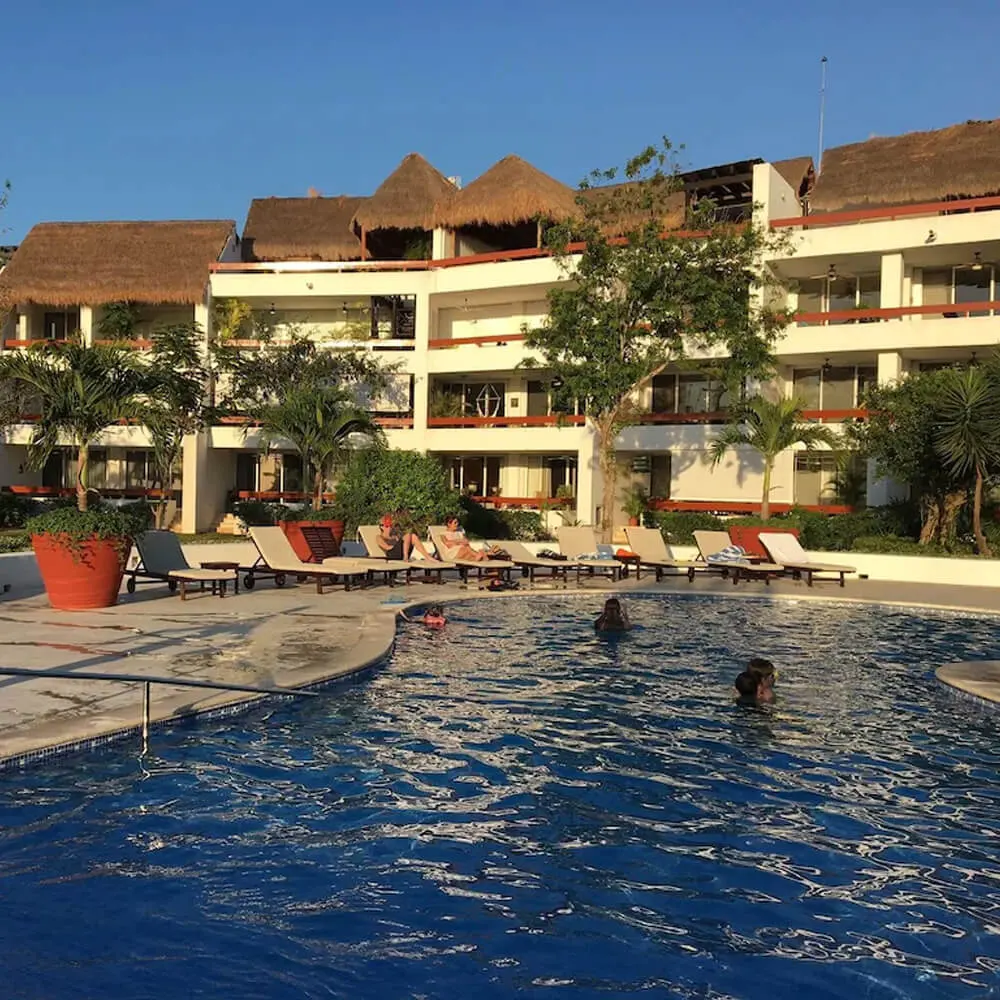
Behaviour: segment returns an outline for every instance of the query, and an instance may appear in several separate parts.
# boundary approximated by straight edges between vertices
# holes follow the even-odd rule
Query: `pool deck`
[[[0,601],[2,666],[38,670],[40,677],[0,677],[0,768],[14,766],[58,752],[117,739],[139,739],[142,684],[99,680],[87,682],[43,676],[47,670],[184,678],[238,684],[300,688],[346,677],[378,664],[392,649],[398,611],[408,603],[462,600],[487,594],[453,583],[318,594],[307,584],[278,589],[263,581],[256,589],[223,599],[197,593],[183,603],[160,586],[146,586],[111,609],[73,613],[53,611],[41,592]],[[804,583],[780,580],[767,587],[757,583],[733,585],[720,579],[666,579],[658,585],[647,575],[640,583],[631,578],[613,588],[617,592],[686,593],[824,601],[840,600],[1000,614],[1000,589],[858,581],[843,588],[823,580],[810,589]],[[246,704],[259,696],[153,684],[150,716],[153,723]],[[980,699],[1000,703],[1000,661],[950,665],[937,672],[941,681]],[[598,609],[600,594],[610,589],[605,581],[584,587]],[[504,600],[517,594],[487,595]],[[533,593],[553,592],[537,585]]]

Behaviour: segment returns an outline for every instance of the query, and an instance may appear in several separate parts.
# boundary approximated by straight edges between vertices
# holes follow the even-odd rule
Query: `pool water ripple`
[[[406,626],[386,668],[315,703],[271,705],[246,715],[154,733],[152,754],[138,762],[123,746],[0,777],[0,961],[7,997],[392,997],[621,996],[636,991],[667,997],[954,997],[1000,993],[1000,754],[996,717],[938,687],[931,670],[944,661],[1000,655],[1000,634],[991,618],[855,606],[681,597],[632,599],[633,633],[610,641],[593,635],[594,599],[549,595],[542,598],[457,604],[444,633]],[[736,707],[729,692],[741,659],[764,654],[779,664],[778,701],[760,709]]]

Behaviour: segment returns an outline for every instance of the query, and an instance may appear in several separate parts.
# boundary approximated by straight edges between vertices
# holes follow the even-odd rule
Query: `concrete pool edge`
[[[868,593],[857,593],[855,587],[831,593],[830,587],[779,586],[752,588],[748,586],[703,587],[674,579],[657,583],[630,580],[616,586],[602,585],[582,588],[539,588],[495,593],[447,588],[435,592],[433,602],[449,605],[484,599],[499,600],[557,595],[594,598],[595,605],[607,595],[724,597],[762,601],[818,602],[893,607],[916,611],[929,610],[960,614],[1000,615],[1000,598],[992,606],[947,598],[968,598],[968,588],[942,588],[957,593],[910,595],[905,599],[894,599],[883,585],[864,585]],[[402,611],[430,603],[430,595],[425,591],[386,601],[387,593],[366,594],[362,606],[350,615],[328,614],[328,618],[342,618],[369,632],[334,665],[327,661],[300,666],[281,679],[281,686],[300,689],[328,686],[357,676],[384,663],[392,652]],[[16,770],[44,759],[81,752],[138,736],[141,730],[138,708],[128,719],[100,720],[96,729],[92,720],[48,720],[31,731],[28,745],[0,757],[0,773]],[[230,693],[213,696],[181,710],[164,705],[151,714],[151,730],[192,720],[238,714],[282,695],[250,696]],[[968,691],[969,696],[985,703],[1000,702],[1000,681],[995,698]],[[938,673],[942,683],[957,688]],[[914,585],[927,592],[926,585]]]

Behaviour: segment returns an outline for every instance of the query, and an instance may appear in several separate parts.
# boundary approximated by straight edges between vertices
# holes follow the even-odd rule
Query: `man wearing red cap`
[[[405,532],[400,535],[394,531],[393,519],[391,515],[384,515],[381,521],[380,531],[377,539],[378,545],[388,559],[404,560],[409,561],[412,551],[416,550],[426,559],[432,559],[416,532]]]

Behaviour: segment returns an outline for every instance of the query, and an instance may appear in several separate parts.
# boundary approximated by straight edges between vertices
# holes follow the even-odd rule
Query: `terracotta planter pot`
[[[638,517],[630,516],[628,519],[628,526],[636,527],[640,525],[640,520]]]
[[[320,521],[283,521],[279,523],[297,556],[303,561],[308,562],[314,561],[310,547],[302,534],[302,525],[330,528],[339,547],[342,542],[345,530],[345,522],[338,520]]]
[[[84,610],[108,607],[116,605],[131,542],[124,539],[95,539],[84,542],[77,547],[70,547],[67,537],[59,535],[32,535],[31,541],[39,569],[51,607],[62,610]]]

